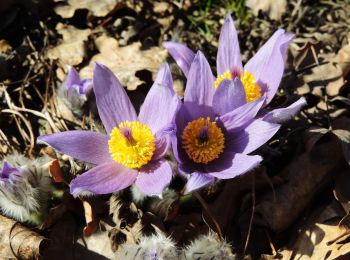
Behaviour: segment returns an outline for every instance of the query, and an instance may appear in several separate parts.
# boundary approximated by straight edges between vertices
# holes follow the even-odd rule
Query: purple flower
[[[179,163],[179,170],[188,176],[187,193],[211,183],[216,179],[229,179],[243,174],[254,168],[261,162],[262,158],[256,155],[252,156],[247,154],[255,150],[269,140],[278,130],[280,125],[256,119],[256,115],[264,103],[266,95],[248,103],[245,102],[246,94],[242,85],[238,79],[232,80],[224,80],[219,89],[215,91],[214,82],[215,80],[208,63],[202,53],[198,51],[189,70],[183,104],[180,108],[175,118],[176,126],[176,135],[172,135],[172,145],[174,154]]]
[[[155,81],[146,98],[138,116],[125,91],[118,80],[111,71],[102,65],[96,64],[93,77],[93,86],[99,115],[108,135],[87,131],[69,131],[38,137],[39,141],[44,142],[61,152],[96,166],[73,180],[70,185],[71,193],[76,195],[83,192],[90,192],[98,194],[105,194],[115,192],[128,187],[134,183],[144,193],[148,195],[159,195],[170,182],[172,177],[172,171],[168,162],[163,159],[170,143],[169,132],[177,108],[178,100],[172,87],[172,78],[167,64],[162,65]]]
[[[229,13],[222,28],[220,36],[216,62],[217,62],[217,77],[213,84],[216,88],[220,89],[219,85],[224,79],[228,79],[232,80],[237,79],[236,84],[242,84],[246,95],[246,102],[250,102],[256,100],[266,94],[266,100],[262,107],[264,107],[270,103],[277,91],[284,72],[284,57],[288,47],[294,35],[286,32],[282,29],[277,30],[272,36],[250,60],[243,66],[241,61],[239,44],[236,29]],[[164,46],[175,60],[186,76],[188,76],[192,62],[196,54],[186,46],[173,42],[163,42]],[[290,118],[299,111],[302,106],[307,103],[303,97],[288,107],[262,113],[265,120],[276,123],[282,122]],[[232,98],[231,102],[235,101]]]
[[[93,86],[91,79],[86,79],[82,80],[79,75],[77,71],[73,68],[70,68],[66,79],[59,89],[58,93],[58,97],[62,99],[67,106],[76,114],[80,115],[82,112],[81,110],[83,106],[88,99],[88,97],[92,90]]]
[[[75,89],[78,95],[86,95],[92,90],[93,86],[93,84],[92,79],[86,79],[82,80],[79,75],[77,71],[72,67],[71,67],[68,73],[66,81],[65,80],[65,85],[66,89]]]
[[[6,160],[5,162],[4,160],[2,169],[0,171],[0,181],[1,183],[8,182],[14,183],[17,180],[21,178],[22,173],[21,168],[12,167]]]

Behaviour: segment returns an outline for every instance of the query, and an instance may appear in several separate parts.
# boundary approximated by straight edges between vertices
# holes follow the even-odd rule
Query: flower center
[[[154,153],[155,149],[155,138],[152,132],[148,126],[139,122],[132,122],[126,121],[121,123],[116,127],[112,130],[110,139],[108,143],[109,145],[109,151],[114,161],[115,161],[130,168],[139,168],[144,165],[148,163],[151,159]]]
[[[236,76],[239,76],[244,88],[246,95],[247,102],[250,102],[255,100],[261,97],[262,96],[260,87],[256,82],[253,74],[249,73],[248,71],[244,71],[243,74],[239,74]],[[224,79],[230,79],[232,80],[234,78],[229,70],[228,70],[222,74],[218,76],[214,84],[216,89]]]
[[[214,83],[215,87],[215,89],[217,89],[222,81],[226,79],[232,80],[233,78],[231,72],[228,70],[226,71],[222,74],[217,77]]]
[[[260,87],[256,82],[253,74],[249,73],[248,71],[244,71],[243,75],[240,76],[240,79],[244,87],[244,88],[246,95],[247,102],[250,102],[255,100],[261,97],[262,96]]]
[[[182,137],[182,141],[183,147],[190,159],[197,163],[202,163],[207,164],[215,159],[217,159],[223,151],[224,147],[224,136],[221,129],[217,126],[215,122],[210,122],[210,118],[206,118],[201,117],[201,118],[188,123],[183,132]]]

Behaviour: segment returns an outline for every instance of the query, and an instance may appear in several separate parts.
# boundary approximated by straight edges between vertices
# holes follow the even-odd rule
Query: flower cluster
[[[109,69],[99,63],[95,65],[92,82],[88,80],[82,81],[75,70],[70,71],[66,84],[68,89],[67,93],[73,92],[83,97],[89,91],[94,90],[98,112],[106,132],[104,134],[86,131],[69,131],[40,136],[38,140],[65,154],[94,165],[94,167],[73,180],[70,185],[71,193],[76,196],[88,192],[104,194],[120,191],[132,185],[147,196],[160,195],[172,180],[173,172],[165,156],[170,147],[178,163],[179,172],[187,178],[186,192],[191,192],[221,179],[230,179],[246,173],[261,164],[262,156],[250,154],[267,142],[279,129],[282,122],[292,117],[306,103],[303,97],[288,107],[271,110],[266,109],[276,93],[284,72],[284,59],[289,44],[294,37],[280,28],[244,67],[242,64],[237,34],[231,16],[228,15],[221,31],[217,57],[217,77],[213,75],[209,64],[200,50],[196,53],[185,46],[175,42],[165,42],[164,45],[187,77],[187,81],[184,98],[180,99],[174,91],[172,77],[167,63],[162,65],[138,115],[119,81]]]

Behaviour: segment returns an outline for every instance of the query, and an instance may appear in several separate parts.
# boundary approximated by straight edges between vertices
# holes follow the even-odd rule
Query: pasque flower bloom
[[[69,107],[71,111],[78,115],[82,115],[82,109],[92,91],[92,79],[81,79],[77,71],[72,67],[69,70],[67,77],[63,84],[60,87],[58,91],[58,97],[65,103],[67,107]]]
[[[275,95],[277,91],[284,72],[284,57],[290,43],[294,36],[293,34],[287,33],[282,29],[277,30],[272,36],[250,60],[243,67],[241,59],[238,39],[236,30],[231,16],[228,14],[224,24],[221,29],[216,62],[217,64],[217,77],[213,84],[216,89],[225,78],[231,80],[238,79],[235,84],[243,85],[246,96],[246,102],[253,101],[266,94],[266,98],[262,108],[269,104]],[[175,60],[186,76],[188,76],[192,62],[195,56],[194,52],[184,45],[173,42],[163,42],[164,46]],[[264,116],[264,120],[272,122],[279,123],[288,119],[294,115],[306,103],[304,97],[300,99],[288,107],[275,110],[269,112],[265,111],[259,115]]]
[[[138,116],[125,91],[118,80],[111,71],[102,65],[96,64],[94,69],[93,82],[93,88],[96,98],[96,102],[99,114],[106,131],[108,135],[87,131],[68,131],[39,137],[38,140],[48,144],[59,151],[80,160],[97,165],[91,169],[73,180],[70,185],[71,192],[74,196],[84,192],[90,192],[98,194],[105,194],[115,192],[123,189],[134,183],[144,193],[148,195],[159,195],[172,179],[172,171],[168,162],[163,159],[170,143],[169,138],[170,126],[177,108],[178,100],[172,88],[172,78],[167,64],[162,65],[155,81],[146,98]]]
[[[257,166],[263,159],[259,156],[247,155],[268,141],[279,129],[280,125],[256,119],[256,115],[264,103],[266,95],[246,104],[246,94],[242,85],[236,83],[240,79],[230,80],[223,80],[216,91],[214,85],[215,80],[208,63],[202,53],[198,52],[193,60],[188,73],[187,82],[183,102],[176,116],[176,134],[172,138],[172,145],[174,154],[178,161],[180,171],[188,174],[187,192],[197,189],[218,179],[229,179],[243,174]]]

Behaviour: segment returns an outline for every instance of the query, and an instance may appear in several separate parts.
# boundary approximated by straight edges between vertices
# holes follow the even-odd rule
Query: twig
[[[252,179],[252,212],[249,224],[248,233],[246,239],[244,248],[243,255],[245,255],[249,244],[250,236],[253,223],[254,216],[255,212],[255,202],[256,204],[255,195],[255,177],[254,172],[251,173]]]
[[[200,203],[202,207],[206,212],[209,217],[214,224],[216,229],[217,229],[218,235],[221,241],[223,238],[223,237],[221,229],[218,223],[214,217],[211,213],[206,202],[205,201],[198,192],[194,192],[194,194],[197,199]]]
[[[331,240],[326,243],[328,246],[331,245],[340,239],[350,234],[350,230],[345,231],[343,234],[342,234],[332,240]]]
[[[272,254],[274,256],[278,255],[278,254],[274,245],[271,240],[271,238],[267,230],[265,228],[264,231],[269,241],[269,244],[271,248]]]

